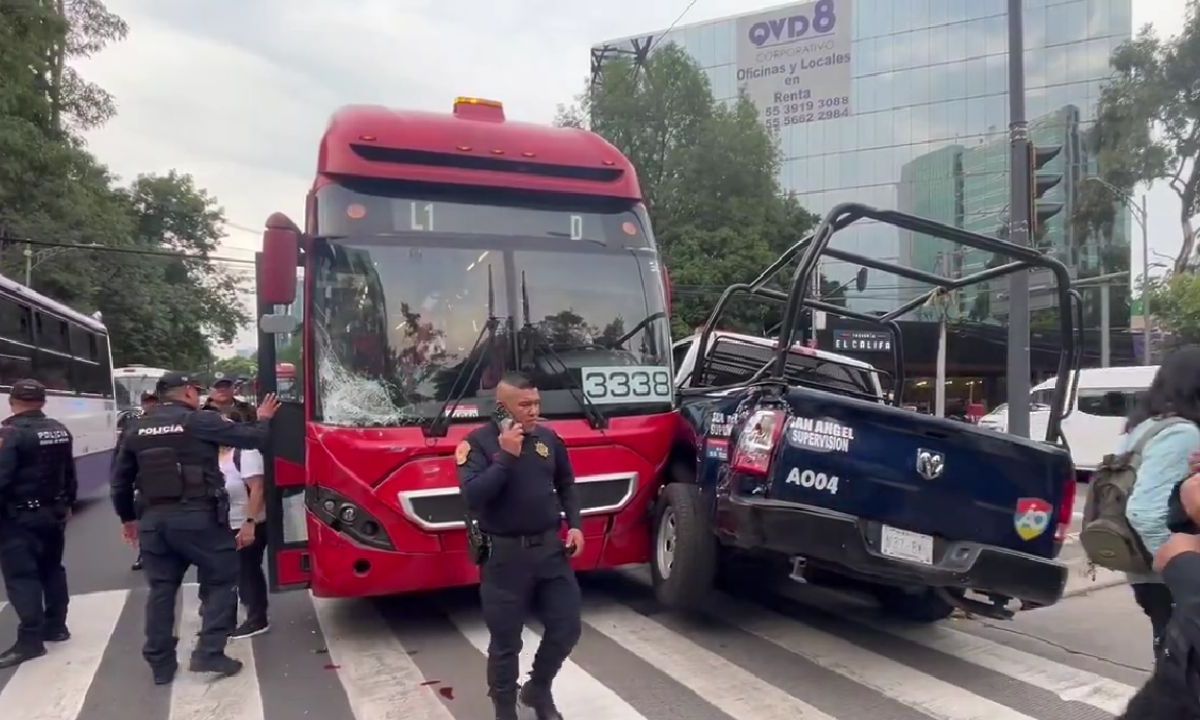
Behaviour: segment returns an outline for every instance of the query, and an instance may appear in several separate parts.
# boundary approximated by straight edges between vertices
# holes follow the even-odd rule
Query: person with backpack
[[[1127,573],[1135,600],[1152,623],[1155,658],[1161,657],[1163,635],[1172,615],[1172,594],[1153,567],[1153,557],[1169,538],[1168,507],[1173,490],[1190,474],[1190,456],[1200,449],[1200,347],[1187,347],[1166,356],[1147,392],[1127,419],[1124,436],[1116,454],[1106,456],[1094,476],[1086,504],[1080,541],[1093,564]]]
[[[230,503],[229,515],[231,530],[234,534],[240,566],[238,593],[241,603],[246,609],[246,619],[229,635],[230,639],[246,638],[266,632],[270,629],[268,617],[268,594],[263,562],[267,542],[263,459],[259,451],[222,448],[219,461]]]

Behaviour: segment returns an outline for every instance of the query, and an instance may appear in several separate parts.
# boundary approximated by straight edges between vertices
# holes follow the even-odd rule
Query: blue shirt
[[[1200,452],[1200,430],[1193,423],[1179,423],[1160,432],[1143,451],[1142,462],[1137,473],[1137,479],[1127,504],[1126,517],[1152,555],[1156,553],[1171,535],[1167,527],[1168,503],[1173,487],[1190,474],[1189,459],[1192,453]],[[1162,421],[1162,418],[1151,418],[1139,424],[1124,437],[1119,452],[1127,452],[1143,434]],[[1130,582],[1162,582],[1161,577],[1130,574]]]

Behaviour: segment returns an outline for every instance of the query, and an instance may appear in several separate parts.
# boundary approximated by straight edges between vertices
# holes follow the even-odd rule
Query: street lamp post
[[[1140,207],[1134,203],[1133,198],[1126,192],[1099,177],[1089,176],[1083,182],[1095,182],[1106,188],[1120,199],[1123,204],[1130,209],[1141,230],[1142,238],[1143,271],[1142,306],[1144,343],[1143,354],[1143,365],[1151,365],[1151,337],[1150,304],[1148,288],[1149,284],[1149,257],[1146,199],[1145,192],[1141,197]]]

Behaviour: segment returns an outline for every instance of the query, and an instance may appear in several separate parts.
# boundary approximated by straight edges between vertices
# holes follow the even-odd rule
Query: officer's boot
[[[189,670],[193,672],[216,673],[221,677],[228,677],[236,674],[244,668],[242,662],[223,654],[204,656],[192,655],[189,665]]]
[[[563,720],[563,717],[556,707],[551,693],[550,684],[532,678],[520,688],[519,697],[521,704],[534,710],[537,720]]]
[[[488,694],[491,696],[495,713],[495,720],[518,720],[517,708],[516,704],[518,695],[514,692],[509,692],[497,693],[493,692]]]
[[[18,642],[2,654],[0,654],[0,669],[14,667],[32,659],[46,655],[47,651],[43,645],[25,644]]]

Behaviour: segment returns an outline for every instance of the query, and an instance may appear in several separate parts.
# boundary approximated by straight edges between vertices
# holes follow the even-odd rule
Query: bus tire
[[[713,587],[718,565],[717,543],[707,518],[699,487],[689,483],[670,483],[663,488],[655,515],[651,564],[652,579],[656,597],[662,605],[675,610],[694,610],[703,605]]]
[[[933,588],[925,588],[918,590],[888,586],[878,586],[874,593],[885,613],[894,617],[910,621],[924,623],[934,623],[945,619],[951,615],[955,608],[936,593]]]

